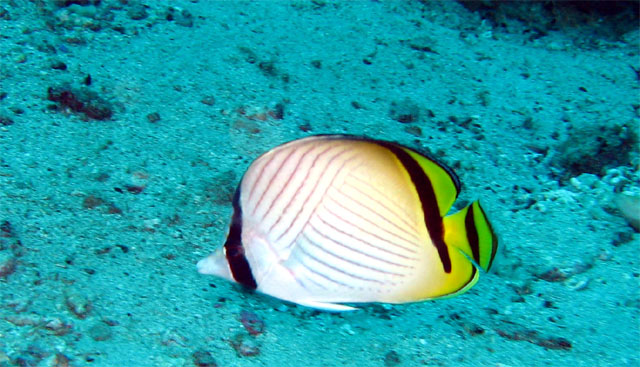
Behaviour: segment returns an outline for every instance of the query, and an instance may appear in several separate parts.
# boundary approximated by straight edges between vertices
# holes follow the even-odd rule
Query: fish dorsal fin
[[[452,206],[458,195],[460,190],[460,184],[458,178],[449,168],[429,157],[408,148],[402,147],[402,149],[412,157],[420,166],[431,182],[436,198],[438,205],[440,216],[444,217],[448,212]]]

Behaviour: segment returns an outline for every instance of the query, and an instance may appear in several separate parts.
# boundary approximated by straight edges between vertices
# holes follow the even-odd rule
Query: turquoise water
[[[640,41],[636,4],[615,2],[598,9],[536,3],[381,1],[46,1],[0,0],[0,366],[640,366],[640,240],[638,233],[640,182],[638,149]],[[277,145],[301,137],[325,133],[352,134],[394,141],[425,151],[453,168],[462,181],[462,203],[480,198],[501,241],[495,267],[470,291],[456,298],[400,305],[366,305],[351,313],[326,313],[280,301],[196,271],[196,262],[223,244],[232,210],[231,197],[245,170],[256,157]]]

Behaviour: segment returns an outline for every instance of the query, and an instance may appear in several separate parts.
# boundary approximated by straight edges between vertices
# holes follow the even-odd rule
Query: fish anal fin
[[[358,310],[358,308],[344,305],[335,303],[321,302],[310,300],[298,300],[294,302],[302,306],[303,306],[326,311],[333,312],[338,312],[353,311]]]

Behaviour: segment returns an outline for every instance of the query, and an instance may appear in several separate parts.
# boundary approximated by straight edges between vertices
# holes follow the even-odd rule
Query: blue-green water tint
[[[637,4],[616,2],[605,10],[536,3],[381,2],[281,1],[239,2],[195,1],[126,3],[119,1],[13,1],[0,2],[0,285],[0,366],[107,366],[473,366],[548,366],[639,365],[639,234],[631,227],[638,195],[638,27]],[[373,305],[354,313],[330,314],[296,307],[196,273],[195,262],[223,243],[230,215],[230,198],[244,170],[255,157],[279,143],[317,133],[348,133],[395,141],[428,151],[452,167],[463,182],[466,202],[481,197],[503,246],[494,268],[471,292],[448,300],[399,306]]]

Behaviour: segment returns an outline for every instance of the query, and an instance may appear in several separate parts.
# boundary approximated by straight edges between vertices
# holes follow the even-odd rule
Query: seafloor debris
[[[535,275],[540,279],[544,280],[548,282],[562,282],[569,278],[569,274],[567,274],[563,271],[560,269],[556,267],[553,268],[540,274]]]
[[[259,316],[253,312],[244,310],[240,311],[240,320],[242,324],[249,334],[255,336],[263,333],[265,328],[265,324],[263,320],[259,318]]]
[[[13,124],[15,122],[9,117],[0,115],[0,126],[9,126]]]
[[[199,349],[194,352],[192,356],[194,365],[198,367],[216,367],[218,366],[214,358],[210,352],[202,349]]]
[[[258,344],[255,338],[245,333],[237,333],[229,342],[238,355],[246,357],[256,356],[260,353],[260,349]]]
[[[622,215],[627,221],[635,230],[636,232],[640,232],[640,195],[631,193],[620,193],[615,195],[614,201],[617,207]]]
[[[69,311],[79,319],[85,319],[92,310],[92,303],[88,298],[83,295],[76,293],[66,293],[65,296],[65,304]]]
[[[69,110],[76,113],[80,113],[90,119],[101,120],[109,119],[113,115],[113,111],[109,103],[100,97],[96,92],[92,91],[85,87],[79,88],[73,88],[68,85],[60,85],[62,86],[49,87],[47,92],[49,101],[57,102],[60,108]]]
[[[67,367],[71,366],[70,361],[70,359],[65,355],[61,353],[56,353],[53,362],[52,361],[54,367]]]
[[[12,225],[8,220],[0,221],[0,278],[5,279],[16,271],[18,264],[18,258],[23,255],[25,250]]]
[[[103,341],[111,339],[113,334],[110,326],[101,321],[92,326],[88,331],[88,333],[93,340],[98,341]]]
[[[555,168],[560,179],[564,181],[584,173],[590,173],[603,176],[608,168],[626,165],[630,164],[630,153],[637,149],[638,137],[636,130],[630,123],[611,126],[607,124],[597,125],[588,125],[570,130],[567,139],[557,147],[557,152],[551,162]]]
[[[213,106],[215,103],[215,97],[210,95],[206,95],[208,96],[204,96],[201,100],[201,104],[202,103],[209,106]]]
[[[0,225],[0,237],[9,238],[11,238],[15,237],[15,233],[13,228],[11,224],[8,220],[4,220]]]
[[[11,274],[15,272],[16,268],[16,259],[13,257],[9,257],[5,259],[4,260],[1,256],[0,259],[0,278],[5,278],[7,277]]]
[[[392,119],[402,123],[409,123],[418,121],[420,114],[420,110],[418,105],[414,102],[408,98],[398,101],[392,101],[390,106],[389,115]]]
[[[148,14],[147,10],[148,6],[140,3],[132,3],[127,11],[127,15],[130,19],[135,20],[142,20],[147,18],[149,14]]]
[[[399,365],[401,361],[399,355],[396,351],[392,350],[385,354],[384,361],[384,363],[386,367],[393,367]]]
[[[575,275],[584,273],[590,269],[595,265],[591,262],[576,261],[571,267],[567,267],[563,268],[554,267],[547,271],[534,275],[538,278],[548,282],[563,282],[568,279]]]
[[[82,206],[86,209],[93,209],[103,204],[104,204],[104,200],[100,198],[93,195],[87,195],[83,200]]]
[[[147,113],[146,119],[151,123],[155,123],[161,120],[161,117],[159,113],[157,112],[153,112],[148,114]]]
[[[517,27],[524,25],[528,28],[526,32],[532,40],[543,36],[552,31],[562,30],[564,34],[573,36],[573,42],[579,45],[593,47],[598,38],[606,38],[616,39],[629,32],[637,29],[638,1],[562,1],[540,2],[536,1],[460,0],[461,4],[471,11],[479,13],[483,20],[494,26],[496,31],[512,31]]]
[[[169,21],[173,21],[177,24],[181,26],[188,27],[193,27],[194,22],[193,21],[193,16],[188,10],[171,7],[169,7],[166,12],[165,18]]]
[[[535,330],[523,328],[517,328],[513,325],[508,326],[510,327],[496,329],[496,332],[501,336],[507,339],[517,341],[526,341],[543,347],[548,349],[561,350],[569,350],[572,348],[572,344],[567,339],[559,337],[542,336]]]

